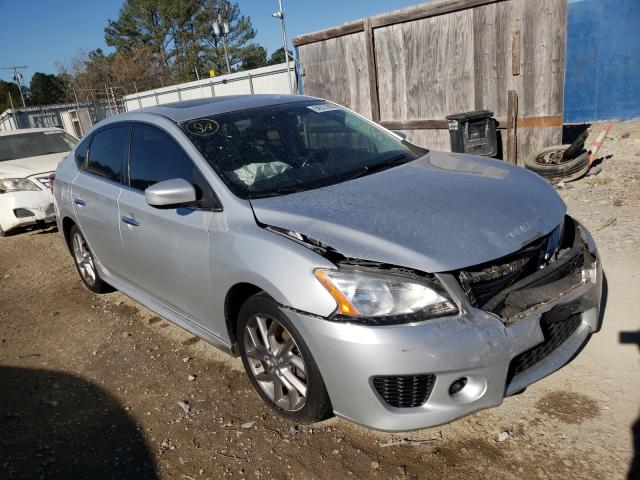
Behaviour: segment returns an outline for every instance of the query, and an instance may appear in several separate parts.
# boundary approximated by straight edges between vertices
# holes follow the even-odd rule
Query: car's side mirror
[[[400,131],[396,130],[392,130],[392,134],[393,133],[401,137],[402,140],[406,140],[407,135],[406,134],[405,132]]]
[[[145,190],[145,199],[147,204],[155,207],[178,206],[196,201],[196,191],[192,184],[181,178],[177,178],[156,183]]]

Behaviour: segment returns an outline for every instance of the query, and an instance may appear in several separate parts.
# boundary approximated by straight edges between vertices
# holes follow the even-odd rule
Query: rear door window
[[[122,181],[124,161],[128,150],[128,146],[129,126],[118,126],[105,129],[98,132],[93,136],[89,150],[87,166],[86,171],[93,174],[114,182],[120,183]]]

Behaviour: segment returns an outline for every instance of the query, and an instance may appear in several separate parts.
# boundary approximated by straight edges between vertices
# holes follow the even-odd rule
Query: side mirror
[[[406,140],[407,135],[404,132],[396,130],[392,130],[392,134],[393,133],[399,136],[402,140]]]
[[[176,178],[156,183],[145,190],[145,200],[148,205],[156,207],[162,207],[185,204],[196,201],[196,192],[193,186],[185,180],[180,178]]]

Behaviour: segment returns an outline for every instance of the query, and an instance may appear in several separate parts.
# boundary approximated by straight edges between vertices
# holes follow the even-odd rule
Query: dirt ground
[[[165,479],[348,478],[584,478],[605,479],[633,477],[632,462],[640,464],[640,179],[640,121],[617,124],[607,141],[601,173],[558,188],[573,215],[590,227],[600,248],[608,283],[608,302],[603,328],[571,364],[494,409],[484,411],[442,427],[406,434],[382,434],[336,419],[309,426],[294,425],[274,415],[254,393],[238,359],[232,359],[118,293],[96,296],[84,289],[69,256],[53,229],[27,231],[0,240],[0,478],[161,478]]]

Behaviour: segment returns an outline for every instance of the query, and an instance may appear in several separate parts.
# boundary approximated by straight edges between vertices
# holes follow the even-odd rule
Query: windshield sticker
[[[307,106],[307,108],[318,113],[337,110],[342,110],[342,108],[336,105],[326,103],[324,104],[319,104]]]
[[[215,134],[219,128],[219,124],[215,121],[211,119],[202,118],[189,121],[185,126],[186,130],[190,133],[197,135],[204,136]]]

